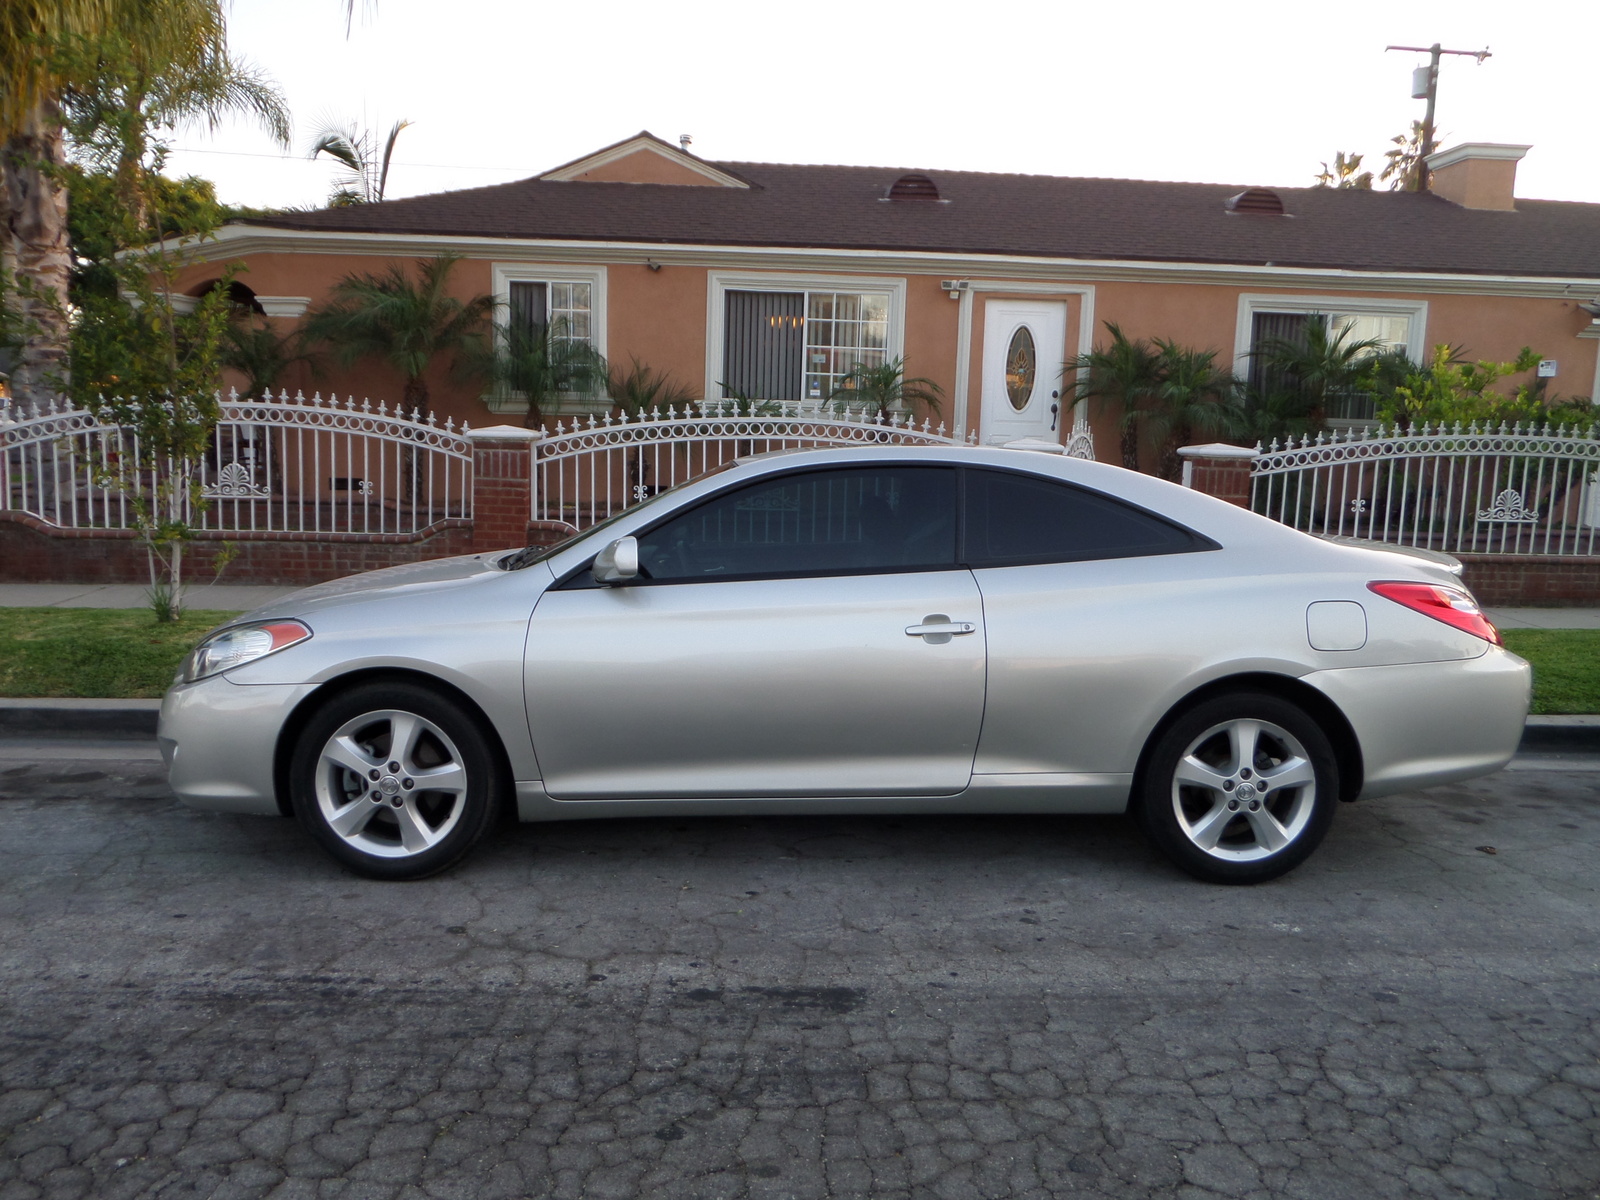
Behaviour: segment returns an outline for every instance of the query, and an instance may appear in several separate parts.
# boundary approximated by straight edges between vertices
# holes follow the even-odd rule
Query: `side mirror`
[[[601,551],[594,561],[592,572],[594,579],[602,585],[612,585],[629,581],[637,577],[639,573],[639,560],[638,543],[634,537],[628,536],[616,540]]]

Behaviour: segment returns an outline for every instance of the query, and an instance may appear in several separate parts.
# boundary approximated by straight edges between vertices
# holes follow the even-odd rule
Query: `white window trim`
[[[1239,296],[1233,366],[1233,372],[1242,377],[1248,374],[1254,315],[1258,313],[1327,314],[1366,314],[1407,317],[1409,334],[1406,350],[1407,356],[1415,362],[1424,362],[1428,351],[1427,330],[1428,302],[1423,300],[1335,295],[1246,294]]]
[[[496,262],[491,265],[492,294],[501,311],[506,311],[510,302],[511,283],[585,283],[590,285],[591,312],[590,343],[601,355],[608,355],[607,332],[607,269],[603,267],[579,267],[568,264],[555,264],[512,262]],[[556,407],[557,412],[576,411],[580,412],[609,410],[610,398],[602,395],[592,400],[564,395]],[[486,394],[483,398],[490,410],[499,413],[526,412],[526,400]]]
[[[726,293],[731,290],[867,293],[887,293],[889,297],[887,332],[885,342],[886,361],[904,357],[905,319],[907,284],[905,277],[839,276],[835,275],[710,272],[708,276],[707,305],[706,371],[702,396],[708,399],[721,398],[718,383],[722,375],[725,338]]]

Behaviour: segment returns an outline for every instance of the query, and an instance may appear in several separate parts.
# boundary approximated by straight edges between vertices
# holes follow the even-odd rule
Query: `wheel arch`
[[[1236,692],[1255,691],[1274,695],[1303,709],[1323,730],[1333,747],[1339,768],[1341,801],[1353,801],[1361,793],[1364,779],[1364,762],[1359,742],[1352,726],[1340,708],[1326,695],[1303,681],[1292,677],[1264,672],[1248,672],[1213,680],[1189,693],[1172,705],[1152,729],[1141,750],[1134,775],[1131,794],[1138,796],[1150,754],[1170,726],[1197,705],[1218,696]]]
[[[508,801],[510,781],[514,778],[508,754],[496,726],[477,702],[460,688],[439,677],[423,671],[392,667],[376,667],[357,670],[325,681],[297,704],[280,729],[273,756],[273,785],[275,802],[281,815],[292,818],[289,782],[290,763],[297,739],[319,708],[331,698],[355,687],[373,683],[406,683],[422,686],[439,693],[465,709],[478,723],[496,758],[506,793],[497,799],[502,805]]]

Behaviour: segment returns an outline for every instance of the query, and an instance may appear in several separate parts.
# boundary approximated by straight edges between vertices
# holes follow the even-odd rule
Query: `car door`
[[[556,799],[883,796],[958,793],[968,785],[983,711],[985,654],[981,599],[970,571],[956,567],[956,481],[954,468],[930,466],[852,466],[768,476],[723,492],[638,534],[642,577],[625,586],[599,587],[585,571],[543,595],[530,622],[525,678],[530,728],[547,792]]]
[[[965,471],[964,558],[973,569],[985,603],[988,658],[985,726],[975,765],[976,775],[1131,773],[1154,709],[1163,708],[1172,691],[1218,651],[1221,632],[1255,620],[1248,598],[1213,541],[1156,514],[1091,489],[1031,474],[970,468]]]

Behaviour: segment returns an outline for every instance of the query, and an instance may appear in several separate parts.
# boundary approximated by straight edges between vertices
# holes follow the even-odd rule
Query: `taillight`
[[[1500,633],[1484,615],[1472,597],[1463,590],[1442,585],[1414,582],[1380,581],[1368,583],[1369,590],[1415,611],[1497,645],[1504,645]]]

